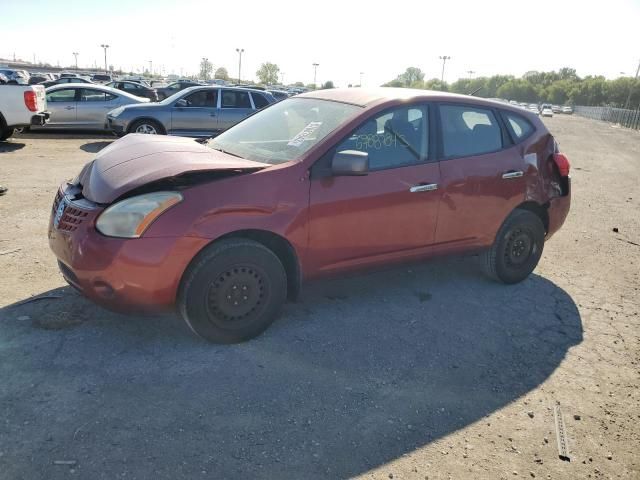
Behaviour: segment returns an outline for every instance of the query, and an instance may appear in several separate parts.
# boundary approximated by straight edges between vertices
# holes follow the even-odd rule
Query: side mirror
[[[186,99],[180,99],[173,105],[176,107],[187,107],[188,105],[188,103]]]
[[[368,153],[354,150],[345,150],[336,153],[332,160],[332,172],[334,176],[363,176],[368,174],[369,164]]]

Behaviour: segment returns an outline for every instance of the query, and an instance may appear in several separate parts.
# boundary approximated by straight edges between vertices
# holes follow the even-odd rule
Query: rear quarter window
[[[510,112],[503,112],[502,113],[511,132],[513,137],[516,142],[523,140],[529,136],[534,130],[533,126],[528,120],[521,116],[517,114]]]

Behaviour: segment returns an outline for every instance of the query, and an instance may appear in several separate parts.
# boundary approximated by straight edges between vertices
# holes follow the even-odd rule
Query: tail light
[[[38,110],[37,105],[37,99],[36,92],[34,91],[25,91],[24,94],[24,100],[25,104],[29,111],[30,111],[34,112]]]
[[[567,157],[562,153],[553,153],[553,159],[557,167],[559,172],[562,177],[568,177],[570,170],[570,163]]]

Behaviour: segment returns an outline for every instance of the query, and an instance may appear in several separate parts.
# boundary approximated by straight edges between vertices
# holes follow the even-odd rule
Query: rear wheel
[[[197,257],[185,273],[178,296],[178,311],[190,328],[198,335],[212,342],[219,343],[235,343],[250,339],[262,333],[276,318],[286,298],[287,284],[285,269],[277,256],[270,250],[260,243],[245,239],[228,239],[213,244]]]
[[[146,120],[145,119],[136,121],[131,127],[130,130],[131,133],[152,134],[154,135],[159,134],[165,134],[163,127],[157,122],[153,120]]]
[[[517,209],[509,216],[500,229],[492,247],[481,256],[484,272],[492,279],[509,284],[517,283],[525,279],[536,267],[542,254],[544,245],[545,229],[541,219],[530,211]]]

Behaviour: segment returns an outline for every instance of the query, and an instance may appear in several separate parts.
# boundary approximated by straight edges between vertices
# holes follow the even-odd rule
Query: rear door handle
[[[67,106],[66,105],[65,110],[72,110],[76,108],[73,106]]]
[[[409,189],[410,192],[413,193],[433,191],[437,190],[438,186],[439,185],[434,183],[432,184],[423,184],[414,186]]]
[[[504,179],[508,179],[519,178],[523,176],[524,175],[523,171],[509,171],[504,173],[503,172],[502,178]]]

